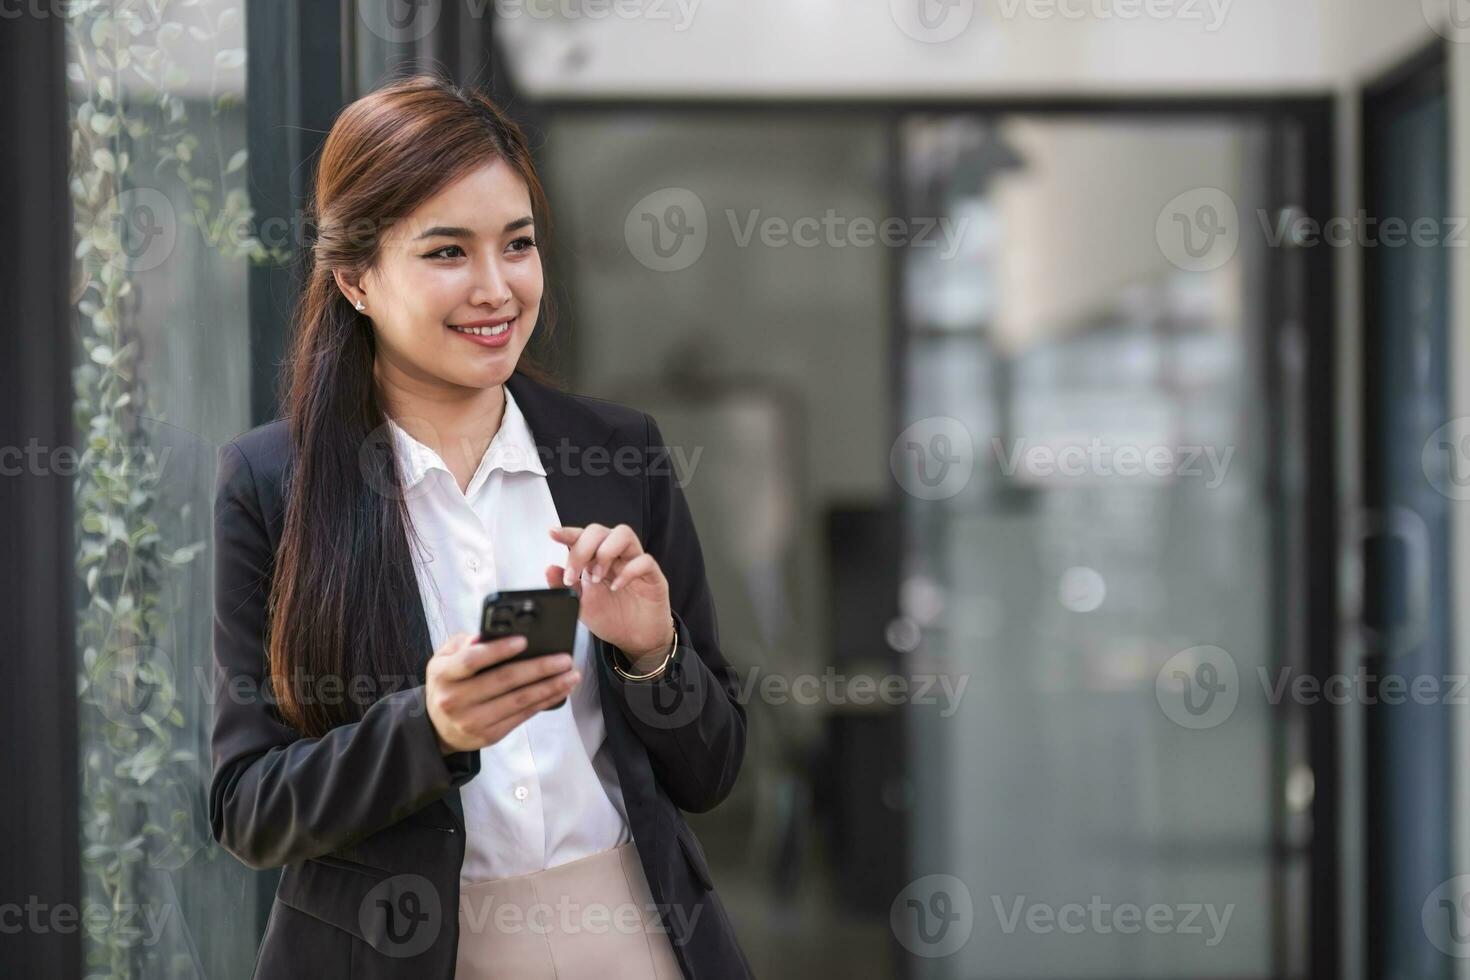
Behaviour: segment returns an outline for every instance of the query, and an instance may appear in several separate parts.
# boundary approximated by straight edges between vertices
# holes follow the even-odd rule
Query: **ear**
[[[333,277],[339,289],[349,302],[355,306],[358,302],[367,303],[367,295],[356,278],[344,273],[340,270],[334,270]]]

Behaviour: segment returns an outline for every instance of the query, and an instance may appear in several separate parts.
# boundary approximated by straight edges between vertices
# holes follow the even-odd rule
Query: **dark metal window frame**
[[[1361,122],[1359,157],[1362,163],[1362,200],[1371,213],[1382,198],[1385,178],[1382,146],[1374,137],[1381,132],[1381,122],[1407,104],[1449,90],[1448,42],[1437,42],[1423,48],[1367,85],[1360,96]],[[1363,394],[1360,473],[1363,510],[1368,514],[1383,514],[1389,499],[1385,475],[1383,409],[1389,395],[1374,357],[1389,326],[1383,322],[1382,297],[1377,278],[1383,250],[1366,247],[1363,251],[1360,388]],[[1391,803],[1378,793],[1377,775],[1392,764],[1382,741],[1386,722],[1380,711],[1369,707],[1364,718],[1363,782],[1360,796],[1364,816],[1361,854],[1364,866],[1363,915],[1370,926],[1384,921],[1383,907],[1392,898],[1385,892],[1386,862],[1391,859],[1382,843],[1392,824],[1387,810]],[[1386,623],[1382,585],[1386,565],[1384,552],[1366,539],[1359,545],[1364,569],[1362,621],[1376,629]],[[1387,951],[1377,928],[1363,928],[1358,948],[1368,976],[1385,976]],[[1371,672],[1376,675],[1382,662],[1381,650],[1365,650]]]
[[[0,629],[8,642],[0,663],[0,745],[0,781],[6,802],[0,808],[0,901],[25,906],[38,901],[46,928],[32,929],[29,911],[23,910],[22,934],[0,941],[0,975],[19,977],[82,976],[77,676],[75,633],[76,573],[73,557],[73,477],[58,472],[32,473],[22,468],[0,476]],[[71,141],[65,70],[65,20],[58,16],[8,17],[0,31],[0,91],[25,95],[0,99],[0,185],[9,190],[7,214],[0,227],[0,305],[5,313],[0,328],[0,446],[11,450],[35,443],[48,449],[77,445],[72,423],[74,330],[69,296],[73,234],[68,184]],[[64,932],[53,911],[70,907],[72,927]]]

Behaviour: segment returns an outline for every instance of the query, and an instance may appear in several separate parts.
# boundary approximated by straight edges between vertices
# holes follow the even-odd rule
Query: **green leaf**
[[[98,148],[93,151],[92,156],[93,163],[98,169],[108,173],[115,173],[117,169],[116,160],[111,152],[104,148]]]
[[[164,556],[164,560],[174,564],[184,564],[191,561],[204,550],[205,542],[199,541],[180,548]]]
[[[246,149],[242,149],[233,154],[226,168],[226,174],[231,174],[241,169],[246,163],[248,154]]]

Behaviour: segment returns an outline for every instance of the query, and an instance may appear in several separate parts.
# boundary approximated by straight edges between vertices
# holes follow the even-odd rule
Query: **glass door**
[[[900,612],[915,632],[909,668],[950,677],[967,692],[952,715],[910,710],[912,884],[892,911],[909,975],[924,977],[1276,977],[1305,975],[1306,952],[1288,938],[1306,934],[1313,775],[1307,752],[1305,706],[1278,692],[1308,666],[1305,586],[1295,544],[1308,502],[1299,476],[1306,450],[1301,400],[1304,339],[1283,298],[1301,256],[1271,231],[1283,213],[1277,173],[1294,133],[1286,122],[1258,116],[1001,115],[942,113],[909,117],[902,131],[906,215],[948,229],[955,248],[909,246],[903,254],[905,377],[893,463],[907,520]]]

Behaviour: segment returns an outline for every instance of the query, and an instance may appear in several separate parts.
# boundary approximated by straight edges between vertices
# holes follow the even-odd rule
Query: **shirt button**
[[[526,800],[530,794],[526,786],[517,786],[514,790],[514,795],[517,800],[522,801]]]
[[[469,569],[472,571],[478,571],[481,563],[479,558],[475,556],[471,556],[468,560],[467,564]]]

